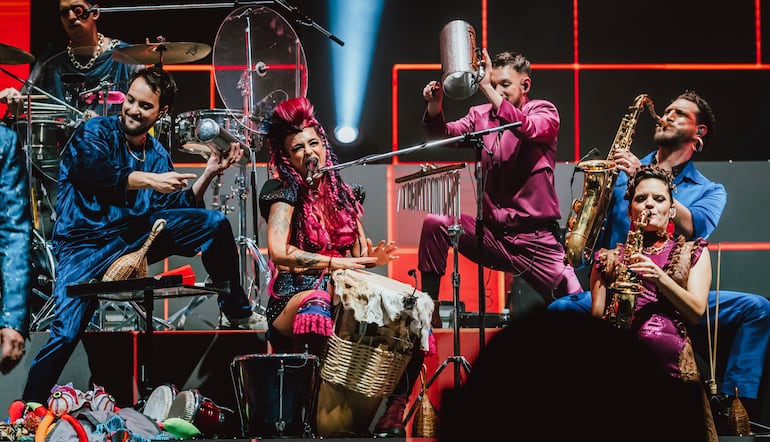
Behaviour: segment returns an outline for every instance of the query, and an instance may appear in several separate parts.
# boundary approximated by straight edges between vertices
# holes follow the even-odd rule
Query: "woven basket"
[[[385,396],[392,393],[411,358],[411,354],[404,354],[385,350],[342,339],[333,333],[327,341],[326,357],[321,367],[321,378],[326,381],[344,387],[367,397]]]
[[[739,398],[737,388],[736,389],[736,394],[731,404],[727,420],[729,434],[736,436],[749,436],[751,433],[750,419],[746,410]]]
[[[436,410],[434,406],[431,402],[428,396],[425,379],[425,372],[427,368],[424,363],[420,374],[421,378],[422,388],[414,419],[412,431],[412,436],[415,437],[429,438],[436,437],[438,432],[437,423],[438,419]]]

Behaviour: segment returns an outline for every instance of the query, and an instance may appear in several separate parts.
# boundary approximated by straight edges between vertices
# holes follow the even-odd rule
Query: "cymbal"
[[[0,64],[9,64],[13,65],[18,64],[26,64],[31,63],[36,59],[33,55],[21,49],[0,43]]]
[[[130,64],[172,64],[192,62],[199,60],[207,56],[211,51],[211,46],[203,43],[187,42],[165,42],[158,43],[134,45],[127,47],[115,49],[112,54],[112,58],[119,62]]]

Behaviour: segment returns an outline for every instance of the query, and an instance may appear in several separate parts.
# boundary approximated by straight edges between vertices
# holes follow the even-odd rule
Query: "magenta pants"
[[[482,264],[490,269],[511,273],[516,277],[521,277],[541,295],[547,304],[560,297],[583,291],[573,268],[565,263],[564,249],[550,230],[538,229],[531,232],[505,233],[496,233],[485,224],[482,242],[483,249]],[[452,245],[452,240],[449,235],[449,227],[454,224],[453,218],[442,215],[428,214],[423,223],[418,252],[418,269],[423,272],[445,275],[449,249]],[[459,224],[462,228],[457,241],[459,253],[474,262],[479,262],[476,234],[476,219],[468,215],[461,215]]]

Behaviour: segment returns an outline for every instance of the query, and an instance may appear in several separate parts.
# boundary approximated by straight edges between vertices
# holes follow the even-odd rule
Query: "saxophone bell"
[[[591,264],[598,237],[607,214],[619,171],[613,159],[616,151],[625,151],[630,150],[634,132],[639,116],[645,108],[650,112],[657,124],[663,124],[663,120],[655,114],[653,102],[647,94],[640,94],[635,99],[629,110],[623,117],[610,149],[606,160],[582,160],[577,164],[576,168],[584,172],[583,190],[581,199],[573,201],[572,207],[573,212],[567,221],[567,231],[564,244],[565,252],[565,260],[577,270]]]

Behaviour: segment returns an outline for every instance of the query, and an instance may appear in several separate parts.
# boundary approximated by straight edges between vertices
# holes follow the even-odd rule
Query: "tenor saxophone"
[[[623,253],[615,268],[615,279],[608,289],[603,318],[615,327],[626,329],[630,327],[638,296],[644,289],[637,275],[628,269],[630,262],[631,256],[642,251],[644,228],[648,225],[650,212],[645,209],[629,231]]]
[[[573,201],[571,209],[574,214],[568,219],[565,240],[566,261],[575,268],[582,268],[591,263],[599,232],[606,217],[619,171],[613,159],[615,152],[629,150],[639,115],[646,107],[656,122],[660,123],[660,118],[656,115],[652,101],[647,94],[639,94],[629,108],[630,112],[624,115],[609,152],[606,160],[589,160],[578,163],[577,168],[584,173],[584,183],[582,197]]]

